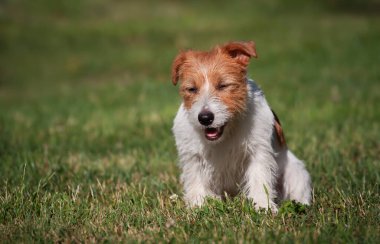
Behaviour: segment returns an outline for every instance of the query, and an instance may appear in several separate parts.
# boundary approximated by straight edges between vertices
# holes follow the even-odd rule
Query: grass
[[[3,242],[83,242],[124,241],[175,242],[252,241],[263,242],[378,243],[380,239],[380,197],[379,193],[380,171],[380,112],[378,105],[380,98],[380,18],[372,12],[339,9],[339,0],[331,7],[326,3],[293,1],[284,3],[277,1],[242,1],[233,4],[229,1],[208,2],[136,1],[47,1],[6,0],[0,6],[0,234]],[[197,209],[186,209],[183,201],[176,153],[170,127],[180,100],[176,88],[170,84],[170,64],[178,50],[185,48],[204,49],[229,40],[252,40],[256,42],[260,59],[252,61],[249,73],[263,88],[271,105],[281,118],[290,148],[304,160],[314,180],[313,206],[305,207],[289,202],[283,203],[278,215],[255,211],[249,201],[240,197],[223,202],[210,199],[204,207]]]

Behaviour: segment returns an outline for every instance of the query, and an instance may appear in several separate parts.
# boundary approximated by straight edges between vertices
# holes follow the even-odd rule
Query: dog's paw
[[[202,195],[192,196],[186,195],[185,198],[186,205],[191,208],[197,207],[201,207],[202,206],[210,200],[212,199],[217,200],[221,200],[221,197],[216,195]]]
[[[205,196],[201,195],[185,195],[185,197],[184,199],[186,203],[187,207],[192,208],[196,207],[200,207],[204,204],[205,200]]]
[[[266,210],[264,211],[269,211],[275,214],[279,213],[278,212],[278,207],[275,205],[269,206],[268,208],[268,205],[263,206],[259,206],[255,204],[254,206],[257,211]]]
[[[278,212],[278,208],[276,204],[272,201],[267,199],[260,201],[255,200],[253,201],[255,209],[259,211],[259,210],[263,209],[267,211],[268,210],[269,210],[273,213],[277,213]]]

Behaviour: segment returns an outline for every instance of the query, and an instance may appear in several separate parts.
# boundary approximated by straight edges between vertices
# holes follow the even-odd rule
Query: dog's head
[[[181,80],[180,89],[180,94],[183,99],[184,108],[188,111],[190,121],[196,128],[204,133],[206,139],[213,141],[219,140],[222,136],[223,132],[229,121],[246,110],[247,94],[248,93],[246,81],[247,66],[251,57],[257,57],[254,42],[231,42],[208,51],[194,51],[190,50],[181,52],[175,59],[172,66],[172,81],[175,86]]]

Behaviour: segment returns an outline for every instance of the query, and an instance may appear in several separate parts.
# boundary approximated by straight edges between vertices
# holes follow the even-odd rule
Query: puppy
[[[179,92],[183,99],[174,121],[173,131],[182,171],[181,178],[184,188],[184,196],[186,203],[190,206],[199,206],[203,204],[206,196],[222,199],[226,196],[234,196],[241,193],[253,201],[256,209],[262,208],[277,211],[277,203],[284,199],[290,199],[305,204],[311,204],[311,182],[310,177],[302,162],[288,149],[280,122],[269,106],[262,91],[253,80],[247,78],[247,67],[251,58],[257,56],[254,42],[233,42],[218,46],[209,51],[185,51],[178,54],[172,65],[172,81],[175,86],[180,81]]]

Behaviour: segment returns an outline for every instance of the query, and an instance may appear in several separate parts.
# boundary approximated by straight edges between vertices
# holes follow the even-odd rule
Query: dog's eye
[[[189,87],[185,89],[187,90],[187,91],[191,93],[197,93],[198,89],[195,87]]]
[[[221,83],[217,85],[217,89],[219,90],[223,90],[230,86],[230,84],[226,83]]]

